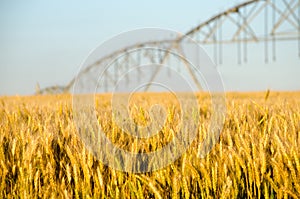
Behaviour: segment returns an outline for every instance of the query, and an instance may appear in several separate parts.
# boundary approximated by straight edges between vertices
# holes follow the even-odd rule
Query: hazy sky
[[[170,0],[160,1],[156,0],[148,1],[133,0],[127,1],[61,1],[56,0],[50,1],[0,1],[0,95],[26,95],[34,93],[36,83],[40,83],[41,88],[54,85],[63,85],[69,82],[77,73],[80,65],[92,50],[107,39],[122,32],[145,27],[155,27],[171,29],[183,33],[212,16],[242,1],[223,0],[201,1],[176,1]],[[277,45],[277,63],[264,64],[263,45],[249,47],[249,63],[241,65],[237,65],[236,51],[231,50],[237,46],[224,47],[224,51],[231,54],[225,54],[223,65],[219,66],[226,90],[242,91],[255,90],[264,90],[269,88],[273,90],[300,90],[300,61],[297,50],[297,42],[286,42]],[[211,48],[204,46],[208,53],[212,55]]]

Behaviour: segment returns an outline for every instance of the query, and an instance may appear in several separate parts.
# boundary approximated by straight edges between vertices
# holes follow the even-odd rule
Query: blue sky
[[[55,85],[63,85],[69,82],[77,73],[80,65],[93,49],[107,39],[122,32],[145,27],[156,27],[170,29],[181,32],[185,32],[214,15],[242,1],[221,0],[206,1],[202,0],[198,1],[173,1],[169,0],[161,1],[156,0],[148,1],[131,0],[127,1],[81,1],[0,1],[0,8],[0,95],[29,95],[34,93],[37,81],[43,87]],[[258,51],[257,46],[249,47],[249,62],[240,66],[237,63],[236,52],[232,50],[235,46],[224,47],[224,51],[231,52],[231,54],[225,54],[224,64],[219,66],[224,82],[225,89],[235,91],[264,90],[269,88],[273,90],[300,90],[300,83],[299,79],[300,67],[296,42],[285,42],[277,46],[278,60],[274,63],[264,64],[263,51]],[[211,48],[204,46],[208,53],[212,55]]]

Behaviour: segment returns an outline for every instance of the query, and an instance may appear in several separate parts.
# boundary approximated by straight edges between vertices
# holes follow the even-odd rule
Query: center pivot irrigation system
[[[264,50],[265,62],[268,62],[271,56],[274,62],[276,59],[276,46],[277,42],[285,40],[298,41],[298,55],[300,59],[300,0],[250,0],[235,6],[214,16],[190,30],[183,35],[177,35],[175,39],[137,43],[115,51],[99,59],[85,68],[65,86],[54,86],[43,89],[37,89],[37,94],[53,94],[70,92],[75,83],[77,78],[86,75],[90,78],[85,81],[97,81],[97,76],[92,74],[97,74],[97,68],[104,67],[108,64],[111,64],[110,70],[107,70],[103,76],[103,92],[107,92],[116,82],[120,78],[120,74],[132,66],[142,65],[149,62],[159,64],[171,63],[171,57],[168,51],[154,52],[153,47],[160,49],[177,48],[178,52],[182,52],[180,48],[182,42],[188,37],[203,45],[213,45],[214,59],[216,63],[222,64],[223,60],[223,46],[227,44],[233,44],[237,45],[237,59],[238,63],[247,62],[248,43],[264,43]],[[191,78],[195,81],[193,68],[186,65],[187,70]],[[160,72],[158,68],[153,74],[152,79]],[[142,72],[136,76],[139,78],[143,76]],[[116,63],[112,61],[121,56]],[[198,82],[194,83],[200,87]],[[135,49],[141,49],[134,52]],[[144,89],[147,91],[148,87]]]

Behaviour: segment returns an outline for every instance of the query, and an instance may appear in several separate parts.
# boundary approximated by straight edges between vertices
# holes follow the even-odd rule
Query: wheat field
[[[162,169],[146,173],[133,174],[115,170],[103,164],[88,151],[79,138],[72,117],[72,95],[65,95],[16,97],[0,97],[0,198],[300,198],[300,93],[292,92],[262,92],[258,93],[226,93],[227,114],[224,125],[219,141],[206,157],[198,158],[198,144],[207,132],[211,114],[210,101],[207,94],[199,94],[198,98],[201,105],[199,112],[201,121],[196,139],[182,156],[176,161]],[[135,138],[124,135],[112,119],[110,104],[110,95],[98,95],[96,106],[97,118],[105,133],[112,141],[117,146],[133,152],[150,152],[162,147],[171,140],[171,134],[176,133],[176,123],[181,122],[176,119],[177,105],[162,94],[151,95],[141,94],[132,103],[131,116],[137,124],[145,124],[149,118],[147,107],[153,100],[164,102],[167,108],[167,120],[165,126],[157,136],[148,140],[143,140],[140,146]]]

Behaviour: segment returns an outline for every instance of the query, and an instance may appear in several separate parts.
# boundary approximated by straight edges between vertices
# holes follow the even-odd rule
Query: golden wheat
[[[79,138],[72,117],[71,95],[16,97],[0,97],[0,198],[178,198],[300,198],[300,93],[279,93],[268,91],[264,93],[227,93],[227,115],[223,130],[219,141],[207,156],[200,158],[201,152],[200,144],[207,135],[211,117],[209,94],[199,93],[200,110],[200,123],[196,139],[182,157],[166,167],[156,171],[140,174],[127,173],[111,169],[96,158],[83,144]],[[114,120],[114,116],[111,111],[110,104],[111,95],[99,95],[95,101],[97,116],[100,125],[107,136],[116,146],[132,152],[151,152],[161,149],[175,137],[178,132],[178,125],[180,121],[180,108],[177,103],[166,94],[152,94],[137,94],[130,103],[130,115],[136,125],[146,125],[151,117],[148,110],[154,102],[162,102],[166,107],[167,114],[163,128],[156,134],[148,139],[138,139],[123,132]]]

